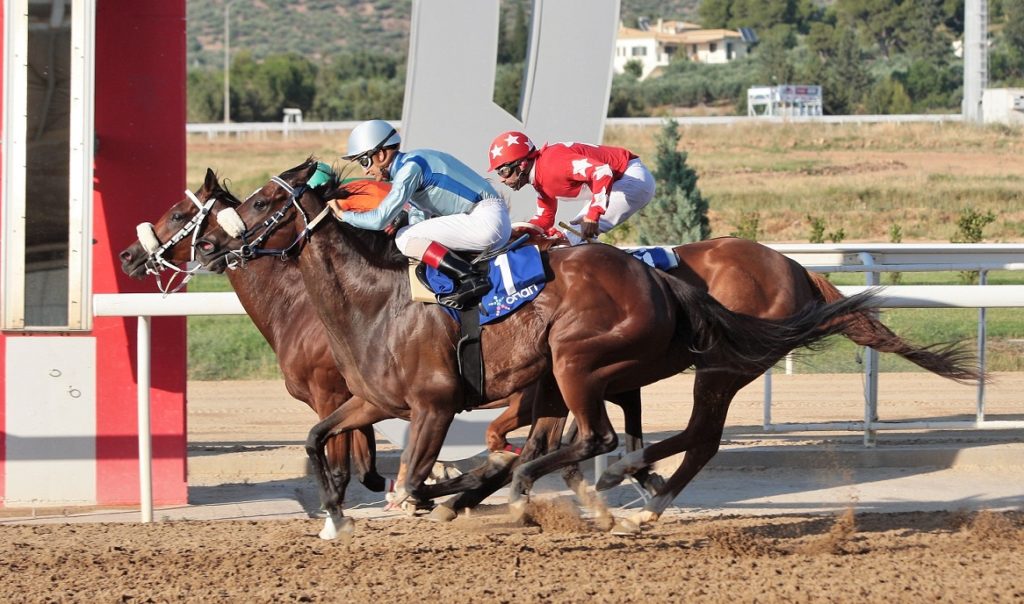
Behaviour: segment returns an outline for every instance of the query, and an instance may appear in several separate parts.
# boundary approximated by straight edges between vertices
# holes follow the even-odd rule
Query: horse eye
[[[261,198],[254,200],[254,208],[260,210],[266,208],[269,204],[267,200]]]
[[[180,212],[174,212],[171,217],[171,220],[175,222],[179,222],[184,220],[184,215]]]

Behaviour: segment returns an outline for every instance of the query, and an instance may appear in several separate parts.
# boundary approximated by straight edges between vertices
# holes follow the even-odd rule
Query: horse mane
[[[227,188],[227,182],[220,179],[220,176],[214,173],[215,181],[209,193],[209,198],[216,198],[226,204],[236,207],[241,204],[241,200]]]
[[[339,230],[351,247],[372,266],[383,269],[400,269],[408,265],[408,258],[398,250],[393,235],[389,235],[383,231],[375,231],[358,228],[348,224],[338,222]],[[318,194],[323,202],[345,199],[355,194],[359,190],[351,188],[339,175],[336,168],[332,165],[330,179],[323,189],[319,187],[312,191]],[[311,155],[303,164],[289,170],[280,176],[287,181],[288,177],[308,171],[318,160]]]

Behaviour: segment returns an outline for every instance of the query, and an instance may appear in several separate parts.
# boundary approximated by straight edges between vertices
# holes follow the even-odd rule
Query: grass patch
[[[188,341],[188,378],[195,380],[257,379],[279,379],[281,375],[275,355],[265,340],[247,316],[191,316],[187,318]],[[224,275],[198,275],[189,282],[189,292],[216,292],[233,291],[230,283]]]

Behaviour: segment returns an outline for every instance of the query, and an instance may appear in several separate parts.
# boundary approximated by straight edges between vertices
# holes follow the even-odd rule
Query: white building
[[[656,24],[651,24],[645,29],[630,28],[620,25],[616,43],[616,49],[613,65],[616,73],[623,73],[629,61],[639,61],[642,67],[641,79],[645,78],[658,68],[667,66],[674,56],[680,54],[690,61],[717,64],[726,63],[747,55],[751,46],[756,40],[753,33],[722,29],[702,29],[699,25],[680,21],[664,21],[659,19]]]

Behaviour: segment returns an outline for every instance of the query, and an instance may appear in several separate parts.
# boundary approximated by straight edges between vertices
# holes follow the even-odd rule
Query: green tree
[[[316,83],[316,90],[312,113],[316,119],[328,120],[369,119],[373,118],[400,119],[404,93],[404,64],[392,57],[361,52],[341,53],[321,68]]]
[[[529,33],[526,9],[523,0],[517,0],[511,9],[507,8],[508,3],[503,3],[502,16],[501,20],[502,26],[499,30],[499,38],[497,62],[501,64],[514,63],[522,63],[526,58]],[[508,18],[508,12],[513,12],[513,19]]]
[[[642,76],[643,72],[643,67],[642,63],[638,60],[629,60],[624,66],[624,73],[631,75],[638,79]]]
[[[1004,23],[1000,38],[996,47],[991,53],[990,62],[993,80],[1016,86],[1024,84],[1024,0],[1003,0],[1002,8],[1004,17]]]
[[[192,122],[211,122],[223,120],[223,71],[198,68],[189,70],[187,77],[187,121]]]
[[[874,86],[867,100],[867,111],[872,114],[902,114],[911,113],[912,105],[910,98],[900,82],[890,77],[886,77]]]
[[[732,20],[732,15],[731,10],[732,4],[732,0],[703,0],[699,6],[698,12],[701,22],[704,27],[712,29],[728,27]]]
[[[870,89],[872,80],[866,64],[866,58],[857,41],[854,33],[847,28],[815,24],[809,37],[813,41],[812,52],[804,71],[805,79],[810,83],[820,83],[823,87],[823,100],[825,114],[848,114],[857,112],[866,92]]]
[[[826,225],[824,219],[820,217],[809,214],[806,217],[810,224],[811,231],[809,237],[809,243],[824,243],[825,239],[825,229]]]
[[[883,56],[888,57],[895,52],[899,52],[906,44],[906,33],[908,28],[914,25],[910,22],[914,17],[914,0],[837,0],[835,7],[845,28],[855,28],[864,41],[875,44]],[[929,3],[933,0],[922,0]]]
[[[755,58],[759,66],[759,74],[763,82],[776,85],[792,83],[795,73],[795,68],[788,55],[787,50],[790,42],[791,34],[783,29],[775,29],[763,38],[757,47]]]
[[[957,231],[951,239],[951,243],[977,243],[982,242],[984,238],[983,231],[986,226],[996,220],[996,215],[990,210],[984,213],[972,208],[966,208],[961,210],[957,220]],[[977,282],[979,275],[979,271],[960,271],[959,275],[962,282],[966,284],[972,284]]]
[[[286,107],[296,107],[308,113],[312,107],[316,88],[316,67],[305,57],[295,54],[271,55],[261,62],[255,60],[251,53],[243,51],[236,55],[232,63],[231,77],[232,117],[240,121],[275,121],[281,119],[282,109]]]
[[[511,114],[516,116],[520,115],[522,91],[522,80],[524,63],[513,63],[499,64],[496,69],[494,89],[494,102]]]
[[[646,109],[641,91],[641,86],[635,77],[629,74],[619,74],[614,76],[611,88],[608,111],[608,117],[634,117],[647,115]]]
[[[675,244],[699,241],[709,237],[708,202],[701,194],[697,186],[698,177],[695,170],[686,164],[688,153],[678,150],[680,138],[677,121],[668,120],[657,138],[657,166],[654,174],[657,181],[656,193],[653,200],[637,216],[640,243],[645,245],[660,244]]]

